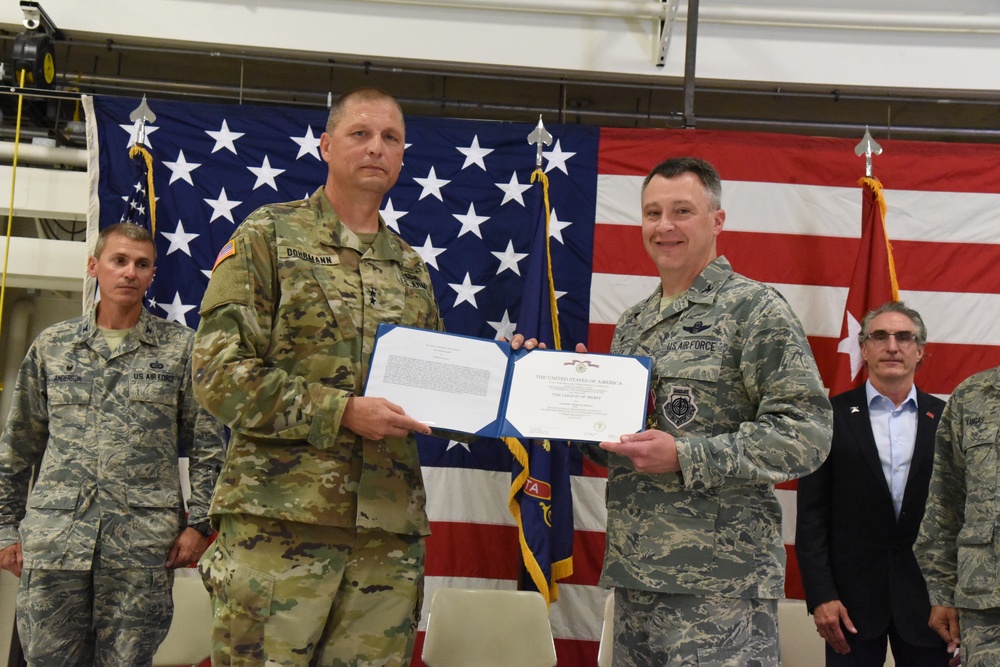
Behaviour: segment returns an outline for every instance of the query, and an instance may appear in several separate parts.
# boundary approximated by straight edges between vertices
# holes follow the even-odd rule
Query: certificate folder
[[[604,441],[618,438],[621,434],[638,432],[644,428],[652,362],[648,357],[599,354],[537,349],[513,351],[509,343],[396,325],[379,324],[364,395],[381,397],[401,406],[407,414],[438,429],[495,438],[504,436],[586,441]]]

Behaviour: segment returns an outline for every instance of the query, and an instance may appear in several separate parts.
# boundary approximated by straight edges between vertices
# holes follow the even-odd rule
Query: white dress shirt
[[[892,400],[879,393],[868,379],[866,387],[871,428],[876,443],[883,472],[890,491],[897,519],[899,515],[913,455],[917,424],[917,402],[916,387],[912,385],[907,397],[898,408]]]

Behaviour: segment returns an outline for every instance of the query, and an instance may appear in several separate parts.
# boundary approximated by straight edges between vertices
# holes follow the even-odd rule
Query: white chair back
[[[430,603],[421,660],[429,667],[555,667],[556,656],[547,607],[543,597],[537,592],[506,590],[476,590],[447,588],[437,590]]]
[[[176,569],[173,589],[174,609],[173,619],[168,634],[153,657],[153,666],[197,665],[210,657],[212,643],[211,638],[213,614],[209,595],[197,570],[193,568]]]
[[[598,659],[598,667],[611,667],[612,663],[613,645],[614,633],[613,629],[614,607],[614,600],[615,594],[613,589],[605,600],[602,633],[599,646]]]

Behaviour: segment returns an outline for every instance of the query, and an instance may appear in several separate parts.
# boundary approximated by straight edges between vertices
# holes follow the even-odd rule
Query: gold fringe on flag
[[[146,164],[146,173],[150,226],[150,233],[155,239],[156,227],[156,216],[155,214],[156,200],[153,181],[153,164],[151,155],[141,144],[134,144],[129,151],[129,157],[133,159],[140,155]]]
[[[543,188],[545,215],[545,244],[549,300],[553,334],[553,342],[556,349],[562,349],[558,315],[558,307],[555,294],[552,264],[550,230],[550,216],[551,210],[549,196],[549,182],[547,177],[541,169],[536,169],[531,176],[530,183],[541,181]]]

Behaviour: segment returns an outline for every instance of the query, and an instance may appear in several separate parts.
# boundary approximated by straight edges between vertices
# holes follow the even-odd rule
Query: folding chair
[[[603,625],[598,654],[598,667],[611,667],[612,663],[612,654],[614,634],[613,630],[614,608],[614,600],[615,594],[613,588],[605,600],[604,610]]]
[[[179,568],[175,573],[173,592],[174,606],[174,615],[168,634],[153,657],[153,666],[197,665],[210,657],[213,614],[209,595],[197,570],[193,568]]]
[[[495,590],[440,589],[434,595],[430,604],[422,655],[423,662],[429,667],[553,667],[557,664],[547,606],[541,594],[527,591]]]

